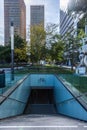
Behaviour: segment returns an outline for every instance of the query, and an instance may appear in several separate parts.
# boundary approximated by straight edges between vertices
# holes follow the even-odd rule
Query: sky
[[[5,42],[3,41],[4,37],[4,12],[3,1],[5,0],[0,0],[0,43],[1,43]]]
[[[45,22],[46,20],[45,24],[51,22],[51,23],[55,23],[58,24],[58,16],[59,18],[58,13],[58,9],[57,11],[58,7],[58,0],[23,0],[25,1],[27,13],[26,20],[27,21],[26,26],[27,28],[30,24],[30,19],[29,15],[30,17],[29,9],[30,5],[40,5],[40,4],[44,5],[45,2],[45,11],[46,9],[45,14]],[[4,0],[0,0],[0,45],[2,43],[3,45],[4,41]],[[63,9],[66,4],[68,0],[60,0],[61,9],[62,7]]]

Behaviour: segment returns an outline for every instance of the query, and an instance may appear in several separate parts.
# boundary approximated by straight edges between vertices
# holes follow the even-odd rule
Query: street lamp
[[[14,25],[12,20],[11,23],[11,80],[14,80]]]

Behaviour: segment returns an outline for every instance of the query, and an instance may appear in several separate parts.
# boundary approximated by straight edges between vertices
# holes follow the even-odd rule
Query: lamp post
[[[14,25],[12,21],[11,22],[11,80],[14,80]]]

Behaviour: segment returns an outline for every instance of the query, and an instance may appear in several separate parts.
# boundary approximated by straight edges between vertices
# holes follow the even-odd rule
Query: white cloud
[[[60,0],[60,7],[62,10],[66,10],[67,8],[67,7],[69,0]]]

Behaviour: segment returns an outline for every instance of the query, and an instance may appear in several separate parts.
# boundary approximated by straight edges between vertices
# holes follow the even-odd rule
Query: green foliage
[[[16,63],[27,62],[28,59],[26,58],[28,58],[26,54],[26,48],[19,48],[21,49],[17,48],[15,50],[15,61]]]
[[[48,48],[49,50],[51,47],[52,42],[54,42],[54,38],[57,33],[58,35],[58,25],[50,23],[49,22],[46,26],[46,45]]]
[[[10,56],[11,58],[10,54],[11,56],[10,52],[11,54],[10,50],[10,47],[9,46],[5,46],[4,48],[4,46],[0,46],[0,63],[10,63],[11,59]]]
[[[82,44],[80,41],[82,38],[82,31],[81,33],[80,31],[78,36],[74,36],[69,33],[66,34],[65,41],[65,45],[64,49],[65,47],[64,51],[66,55],[65,56],[66,59],[70,59],[71,60],[72,68],[73,70],[73,64],[74,66],[77,61],[78,56],[79,58],[78,53],[79,55],[79,49]]]
[[[20,35],[15,35],[14,42],[15,47],[14,52],[15,59],[14,57],[14,59],[16,63],[27,62],[28,60],[28,59],[26,51],[26,45],[27,47],[26,41],[19,36]]]
[[[64,43],[61,38],[60,35],[57,34],[53,36],[53,38],[51,48],[51,54],[52,60],[54,60],[60,63],[62,60],[63,62],[63,57],[64,47]]]
[[[81,29],[84,33],[85,31],[85,16],[80,20],[79,21],[77,25],[78,27],[78,33],[79,33]]]
[[[14,47],[17,48],[23,48],[25,46],[26,42],[25,40],[18,35],[15,35],[14,38]]]
[[[27,62],[28,58],[27,60],[26,48],[26,44],[25,40],[20,37],[21,36],[15,35],[14,40],[14,49],[15,47],[14,52],[14,60],[16,63],[21,62]],[[11,63],[11,44],[7,46],[0,46],[0,62],[3,63]]]
[[[30,31],[30,58],[32,62],[38,62],[41,58],[42,60],[44,56],[45,46],[45,42],[46,34],[44,30],[43,25],[39,24],[41,25],[37,25],[31,26]]]
[[[43,27],[40,23],[40,25],[37,25],[31,26],[30,31],[30,56],[31,62],[35,62],[35,63],[41,60],[46,60],[47,62],[51,62],[53,60],[59,61],[59,62],[63,60],[63,49],[64,47],[63,42],[61,38],[58,34],[57,31],[58,33],[58,25],[52,24],[47,24],[45,31]]]

